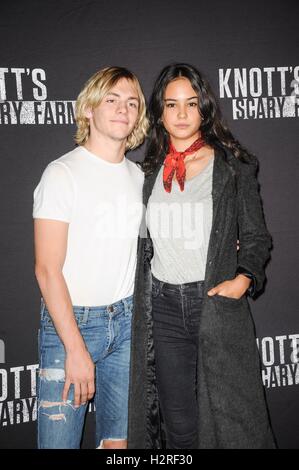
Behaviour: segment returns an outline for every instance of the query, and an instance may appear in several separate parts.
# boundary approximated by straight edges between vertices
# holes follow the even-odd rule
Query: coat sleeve
[[[240,164],[237,180],[238,206],[238,220],[240,248],[238,252],[238,265],[237,272],[244,270],[250,273],[254,276],[254,281],[252,287],[249,291],[249,296],[254,296],[263,286],[265,278],[264,268],[266,263],[270,256],[270,251],[272,244],[272,239],[266,227],[259,190],[258,183],[256,176],[258,165],[258,161],[254,158],[249,164],[239,162]]]

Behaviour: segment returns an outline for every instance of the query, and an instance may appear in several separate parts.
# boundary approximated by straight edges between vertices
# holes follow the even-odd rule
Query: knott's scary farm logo
[[[279,66],[281,67],[245,68],[235,68],[219,69],[219,95],[221,99],[231,99],[233,119],[265,119],[295,117],[299,117],[299,66]]]
[[[40,68],[10,68],[0,67],[0,125],[24,124],[47,125],[73,124],[75,120],[74,115],[74,109],[75,101],[51,101],[47,100],[46,71]]]
[[[256,338],[262,364],[262,377],[265,388],[273,388],[297,385],[299,384],[299,334],[290,334],[271,337]]]

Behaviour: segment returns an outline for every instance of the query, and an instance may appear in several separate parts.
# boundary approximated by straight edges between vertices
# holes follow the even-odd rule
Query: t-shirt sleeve
[[[51,162],[47,167],[44,172],[38,185],[35,189],[33,197],[34,201],[33,206],[33,218],[52,219],[67,222],[71,221],[74,204],[75,194],[74,182],[68,168],[63,163],[55,162]]]

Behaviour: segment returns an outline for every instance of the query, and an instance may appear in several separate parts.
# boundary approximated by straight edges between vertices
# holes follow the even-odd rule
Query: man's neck
[[[100,139],[93,138],[91,135],[88,139],[84,146],[85,148],[96,156],[102,159],[112,163],[119,163],[123,160],[125,151],[126,142],[124,140],[123,142],[113,141],[110,139],[106,139],[102,135]]]

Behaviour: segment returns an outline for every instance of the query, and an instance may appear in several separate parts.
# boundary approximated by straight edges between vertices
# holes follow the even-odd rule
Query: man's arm
[[[64,345],[66,353],[65,370],[65,383],[62,398],[66,402],[70,384],[74,384],[75,397],[74,402],[75,406],[82,404],[91,399],[94,394],[95,389],[94,380],[94,365],[77,325],[73,312],[72,304],[68,290],[62,271],[63,265],[65,260],[67,245],[68,223],[55,220],[43,219],[35,219],[34,224],[35,256],[35,273],[42,294],[58,334]]]

